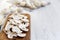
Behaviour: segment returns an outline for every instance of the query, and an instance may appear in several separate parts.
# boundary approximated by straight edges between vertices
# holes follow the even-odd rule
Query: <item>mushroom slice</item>
[[[21,33],[22,32],[17,26],[13,26],[15,27],[12,27],[12,31],[17,33]]]
[[[27,31],[30,29],[24,28],[23,28],[20,30]]]
[[[26,19],[29,17],[25,16],[23,17]]]
[[[27,35],[25,33],[16,34],[20,37],[25,37]]]
[[[38,0],[31,0],[33,3],[37,8],[41,6],[41,2]]]
[[[5,28],[5,30],[9,30],[12,26],[8,24],[10,24],[8,21]]]
[[[31,9],[36,9],[37,8],[31,0]]]
[[[20,2],[20,6],[25,6],[26,4],[26,2]]]
[[[12,38],[14,37],[10,34],[8,34],[8,38]]]
[[[16,24],[13,19],[10,19],[10,23],[12,24]]]
[[[25,0],[26,4],[27,7],[31,7],[31,1],[29,0]]]
[[[24,26],[27,27],[29,26],[29,23],[25,23]]]
[[[17,23],[21,24],[22,21],[17,20],[13,20],[15,21],[15,23],[19,24]]]
[[[15,33],[11,32],[6,35],[8,35],[8,39],[9,38],[17,37],[17,34]]]
[[[21,25],[20,23],[19,28],[24,31],[28,31],[30,29],[25,28],[27,27],[22,24]]]
[[[49,4],[50,4],[50,2],[42,1],[41,2],[41,6],[45,6]]]
[[[26,22],[30,22],[29,21],[28,19],[22,19],[22,21]]]

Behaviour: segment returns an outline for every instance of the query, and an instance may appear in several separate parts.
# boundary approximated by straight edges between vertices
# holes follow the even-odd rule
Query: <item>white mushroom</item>
[[[5,30],[9,30],[12,26],[8,24],[10,24],[8,21],[5,28]]]
[[[20,6],[25,6],[26,4],[26,2],[20,2]]]
[[[12,17],[15,19],[13,20],[18,20],[22,18],[23,17],[16,16]]]
[[[9,31],[6,32],[6,33],[8,37],[9,38],[13,38],[12,33]]]
[[[25,16],[23,17],[26,19],[29,17]]]
[[[29,31],[29,29],[25,28],[20,28],[24,31]]]
[[[12,31],[17,33],[21,33],[22,32],[17,26],[13,26],[15,27],[12,27]]]
[[[14,37],[17,37],[17,34],[15,33],[16,34],[12,33],[13,38]]]
[[[27,8],[28,7],[32,6],[31,5],[31,4],[30,0],[25,0]]]
[[[16,24],[13,19],[10,19],[10,23],[12,24]]]
[[[19,2],[23,2],[23,0],[16,0]]]
[[[44,6],[48,5],[49,4],[51,3],[45,1],[41,1],[41,5]]]
[[[37,8],[31,0],[31,9],[36,9]]]
[[[14,20],[16,24],[17,23],[21,24],[22,21],[16,20]]]
[[[8,34],[8,38],[12,38],[14,37],[10,34]]]
[[[27,35],[25,33],[16,34],[20,37],[25,37]]]
[[[41,2],[38,0],[31,0],[33,3],[37,8],[40,7],[41,7]]]
[[[26,22],[30,22],[29,21],[28,19],[22,19],[22,21]]]
[[[29,23],[25,23],[24,26],[27,27],[29,26]]]
[[[39,7],[48,5],[49,3],[49,2],[37,0],[16,0],[12,1],[14,0],[9,0],[11,4],[12,3],[14,5],[21,7],[26,7],[30,9],[35,9]]]
[[[18,14],[16,14],[20,17],[24,17],[24,15]]]
[[[20,23],[19,28],[24,31],[28,31],[28,30],[25,25],[24,27],[24,24],[21,24]]]
[[[23,18],[24,16],[24,19],[27,19],[28,17],[24,15],[19,14],[21,15],[19,15],[18,13],[18,16]]]
[[[10,32],[6,35],[8,35],[8,39],[9,38],[17,37],[17,34],[12,32]]]

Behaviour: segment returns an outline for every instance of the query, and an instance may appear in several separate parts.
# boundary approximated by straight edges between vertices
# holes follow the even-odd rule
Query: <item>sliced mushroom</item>
[[[31,1],[29,0],[25,0],[27,8],[28,7],[32,6],[31,5]]]
[[[22,19],[22,21],[26,22],[30,22],[29,21],[28,19]]]
[[[10,19],[10,23],[12,24],[16,24],[13,19]]]
[[[41,2],[38,0],[31,0],[33,3],[37,8],[40,7],[41,7]]]
[[[20,2],[20,6],[23,6],[23,8],[26,4],[26,2]]]
[[[27,27],[29,26],[29,23],[25,23],[24,26]]]
[[[21,24],[20,23],[19,28],[24,31],[28,31],[28,29],[23,25],[25,24]]]
[[[22,32],[17,26],[13,26],[15,27],[12,27],[12,31],[17,33],[21,33]]]
[[[41,1],[41,6],[45,6],[51,3],[45,1]]]
[[[5,28],[5,30],[9,30],[12,26],[8,24],[10,24],[8,21]]]
[[[37,8],[31,0],[31,9],[36,9]]]
[[[25,33],[16,34],[20,37],[25,37],[27,35]]]
[[[14,37],[10,34],[8,34],[8,38],[12,38]]]
[[[12,40],[13,37],[17,37],[17,34],[12,32],[11,32],[7,34],[9,39],[10,37]]]

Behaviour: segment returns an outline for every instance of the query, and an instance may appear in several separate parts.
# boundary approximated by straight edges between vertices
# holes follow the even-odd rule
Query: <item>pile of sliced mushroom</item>
[[[4,30],[8,37],[9,38],[17,37],[17,36],[21,37],[25,37],[26,35],[26,33],[22,33],[25,31],[26,32],[30,29],[26,28],[29,26],[29,21],[27,16],[20,14],[11,14],[13,15],[9,16],[6,26],[4,29]]]
[[[25,7],[26,7],[30,9],[35,9],[39,7],[45,6],[49,4],[49,2],[36,0],[10,0],[8,1],[14,5],[22,7],[20,6]]]

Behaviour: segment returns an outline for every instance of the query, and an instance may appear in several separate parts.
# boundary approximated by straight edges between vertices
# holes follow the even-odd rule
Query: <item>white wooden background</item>
[[[31,13],[31,21],[32,19],[31,29],[32,33],[31,31],[32,36],[31,34],[31,40],[60,40],[60,0],[45,0],[51,2],[51,4],[47,6],[33,11],[33,13]]]
[[[30,13],[31,15],[31,40],[60,40],[60,0],[45,0],[51,2],[51,4],[45,7],[38,9],[35,10]],[[0,4],[0,9],[2,7]],[[2,0],[0,0],[1,3]]]

